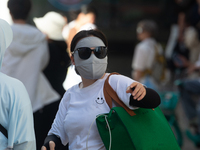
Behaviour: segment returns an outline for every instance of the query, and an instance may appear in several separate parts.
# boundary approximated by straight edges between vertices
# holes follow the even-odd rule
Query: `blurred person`
[[[137,30],[136,28],[137,33],[137,37],[140,42],[140,43],[137,44],[135,48],[132,63],[132,78],[135,80],[140,82],[144,84],[148,87],[153,89],[156,90],[158,89],[158,85],[151,74],[154,66],[155,58],[156,53],[162,54],[163,52],[163,50],[160,44],[155,40],[155,36],[157,31],[157,26],[155,22],[151,20],[141,20],[137,25]]]
[[[65,90],[63,87],[63,83],[65,79],[67,72],[67,70],[70,64],[70,59],[68,54],[66,50],[67,49],[67,45],[62,35],[62,30],[64,26],[67,22],[67,18],[61,14],[60,13],[51,11],[51,12],[46,13],[43,17],[39,18],[35,18],[33,19],[38,29],[47,35],[48,45],[49,50],[50,58],[49,62],[47,66],[43,71],[44,74],[47,78],[51,84],[54,89],[58,92],[61,97],[65,94]],[[46,116],[44,116],[45,121],[47,118],[52,121],[50,124],[46,125],[46,129],[50,130],[51,124],[52,122],[53,124],[53,118],[54,120],[61,99],[59,99],[59,100],[48,105],[44,108]],[[64,149],[67,149],[67,145],[66,148]]]
[[[67,22],[67,18],[61,14],[56,12],[51,11],[45,14],[44,17],[39,18],[35,18],[33,19],[38,29],[47,35],[48,41],[48,46],[50,55],[50,59],[49,62],[47,66],[43,71],[45,75],[50,82],[52,86],[60,95],[60,96],[64,96],[65,90],[63,87],[63,83],[65,79],[67,72],[67,70],[71,62],[66,50],[67,49],[67,45],[62,35],[62,32],[63,28]]]
[[[177,80],[177,78],[181,78],[186,76],[185,72],[187,68],[187,66],[184,61],[187,61],[193,63],[198,60],[198,54],[199,52],[197,42],[196,42],[199,37],[199,35],[197,25],[200,19],[200,17],[198,13],[198,5],[196,0],[191,0],[187,1],[176,1],[177,7],[177,16],[178,16],[176,21],[171,27],[170,35],[166,46],[165,55],[167,59],[168,65],[171,70],[171,72],[174,76]],[[196,76],[194,75],[190,75],[190,78]],[[196,35],[195,31],[196,33],[197,31],[197,37]]]
[[[3,150],[12,150],[10,149],[19,150],[36,150],[35,133],[34,134],[33,118],[31,102],[27,92],[22,82],[18,80],[8,76],[0,72],[0,81],[1,79],[0,86],[1,91],[0,98],[0,134],[0,149]],[[6,50],[10,44],[12,40],[13,36],[12,30],[9,24],[5,21],[1,19],[0,20],[0,66],[1,66],[3,59],[4,54]]]
[[[13,20],[13,24],[11,27],[13,31],[13,40],[11,44],[6,51],[2,66],[2,72],[12,77],[19,79],[25,86],[29,95],[31,101],[34,118],[34,126],[35,130],[36,140],[37,147],[40,147],[43,142],[44,138],[48,132],[47,125],[53,121],[48,118],[44,118],[46,114],[45,110],[45,106],[59,100],[59,95],[51,86],[49,82],[43,73],[44,68],[47,66],[49,58],[48,45],[47,46],[46,36],[40,31],[36,28],[26,23],[26,20],[31,9],[32,4],[30,0],[8,0],[8,6],[11,16]]]
[[[86,30],[95,29],[97,28],[95,24],[96,19],[97,15],[97,12],[95,8],[89,5],[83,5],[75,20],[72,21],[64,27],[63,32],[63,36],[65,39],[68,46],[68,48],[67,50],[69,55],[71,54],[69,49],[70,49],[71,40],[72,40],[76,33],[82,30]]]
[[[198,33],[198,30],[194,27],[196,26],[193,26],[190,19],[190,15],[186,18],[188,18],[186,22],[188,23],[188,25],[185,30],[184,33],[184,42],[186,46],[189,50],[189,60],[183,58],[182,62],[184,63],[184,66],[189,67],[191,63],[192,64],[196,63],[198,60],[198,59],[200,52],[200,41]],[[187,78],[194,79],[198,77],[199,77],[199,73],[195,71],[191,72],[191,73],[187,75]]]
[[[81,10],[78,15],[76,19],[70,22],[69,23],[69,24],[64,27],[63,32],[63,36],[68,44],[67,52],[71,58],[71,53],[69,49],[70,47],[71,41],[75,34],[80,31],[83,30],[87,30],[96,29],[97,27],[95,24],[95,23],[97,16],[97,12],[95,8],[89,5],[83,5],[81,8]],[[68,68],[68,72],[65,80],[63,84],[63,88],[64,86],[65,90],[67,90],[74,85],[82,81],[80,76],[76,74],[75,70],[74,65],[72,65]]]
[[[199,100],[200,92],[200,80],[199,75],[197,78],[189,79],[185,78],[187,79],[176,80],[175,84],[176,83],[178,85],[180,93],[181,100],[183,108],[184,111],[189,122],[188,126],[187,135],[195,144],[196,146],[200,146],[200,98]],[[199,73],[200,69],[200,54],[199,56],[199,60],[192,64],[191,63],[189,64],[187,69],[187,73],[190,74],[196,71]],[[198,96],[198,100],[196,97],[193,96]],[[193,130],[190,130],[191,129]]]
[[[187,67],[184,63],[183,60],[184,59],[185,61],[189,61],[189,54],[190,52],[184,41],[184,35],[187,25],[185,21],[185,12],[180,11],[178,15],[177,25],[173,25],[171,29],[171,34],[168,41],[166,48],[166,56],[168,64],[169,67],[173,76],[174,77],[179,78],[184,72]]]

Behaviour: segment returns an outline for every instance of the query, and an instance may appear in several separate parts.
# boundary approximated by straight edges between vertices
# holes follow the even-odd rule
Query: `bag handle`
[[[110,85],[108,81],[110,76],[114,74],[119,75],[119,73],[113,72],[115,73],[110,73],[106,80],[105,80],[103,92],[104,92],[104,95],[107,103],[111,110],[112,106],[112,100],[114,100],[116,102],[127,111],[127,114],[128,112],[130,116],[132,116],[136,115],[134,111],[127,107],[119,98],[117,94]]]

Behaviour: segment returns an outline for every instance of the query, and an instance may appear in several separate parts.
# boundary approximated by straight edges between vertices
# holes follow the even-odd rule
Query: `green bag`
[[[111,109],[109,113],[100,115],[97,116],[96,121],[97,127],[102,140],[107,150],[180,150],[180,148],[168,122],[167,121],[160,108],[158,107],[154,109],[150,109],[140,108],[135,110],[131,110],[126,106],[119,99],[116,93],[108,83],[108,77],[105,82],[104,87],[104,95],[106,100],[108,104]],[[123,107],[112,107],[112,100],[113,100]]]

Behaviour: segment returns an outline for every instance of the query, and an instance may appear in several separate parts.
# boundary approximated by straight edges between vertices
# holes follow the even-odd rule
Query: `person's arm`
[[[48,135],[45,139],[44,144],[41,149],[42,150],[48,150],[48,149],[50,145],[50,150],[54,150],[54,148],[59,149],[61,148],[59,147],[64,147],[64,145],[67,145],[68,141],[68,139],[66,133],[63,131],[65,130],[63,122],[67,112],[65,100],[68,96],[67,92],[66,92],[61,101],[59,105],[59,108],[53,123],[49,132],[48,131]]]
[[[58,150],[64,148],[64,146],[61,141],[60,138],[53,134],[52,135],[48,135],[45,139],[44,144],[41,150],[53,150],[51,149],[55,150],[53,149]]]
[[[126,91],[126,93],[131,93],[129,100],[129,105],[134,107],[149,108],[153,108],[157,107],[160,103],[161,102],[160,97],[157,92],[152,89],[144,87],[144,85],[138,82],[134,82],[129,86],[128,87]]]
[[[71,54],[71,50],[70,52],[71,42],[73,38],[76,34],[77,33],[77,29],[75,27],[73,28],[69,31],[69,35],[67,40],[67,44],[68,48],[67,46],[67,51],[69,55],[70,58]]]

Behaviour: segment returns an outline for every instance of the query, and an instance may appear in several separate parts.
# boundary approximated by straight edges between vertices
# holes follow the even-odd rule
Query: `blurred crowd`
[[[34,131],[36,140],[37,150],[41,149],[45,138],[51,126],[59,106],[62,97],[67,89],[81,81],[80,76],[76,74],[74,66],[71,62],[70,44],[75,34],[82,30],[99,29],[95,23],[98,13],[94,7],[84,5],[77,14],[76,19],[69,22],[67,17],[62,13],[53,11],[47,12],[43,17],[37,18],[33,18],[34,26],[27,23],[27,19],[31,10],[32,6],[31,0],[9,0],[7,5],[13,22],[11,26],[13,33],[13,40],[6,50],[2,64],[1,72],[9,76],[20,80],[24,85],[28,93],[31,103],[34,122]],[[194,128],[196,132],[190,133],[192,137],[196,139],[195,144],[200,146],[200,100],[198,96],[200,95],[200,80],[199,76],[200,64],[200,0],[174,0],[175,13],[177,20],[171,26],[169,37],[164,46],[160,44],[156,37],[157,33],[159,32],[159,28],[155,21],[150,19],[145,19],[138,22],[136,30],[137,37],[140,42],[135,46],[132,63],[132,70],[130,70],[133,79],[141,82],[145,85],[158,91],[163,87],[172,86],[177,86],[179,91],[182,104],[189,122],[188,126]],[[9,121],[4,120],[5,124],[0,120],[1,125],[6,125]],[[14,140],[11,146],[16,142],[20,144],[21,141]],[[19,137],[12,137],[17,139]],[[3,118],[2,113],[0,116]]]

